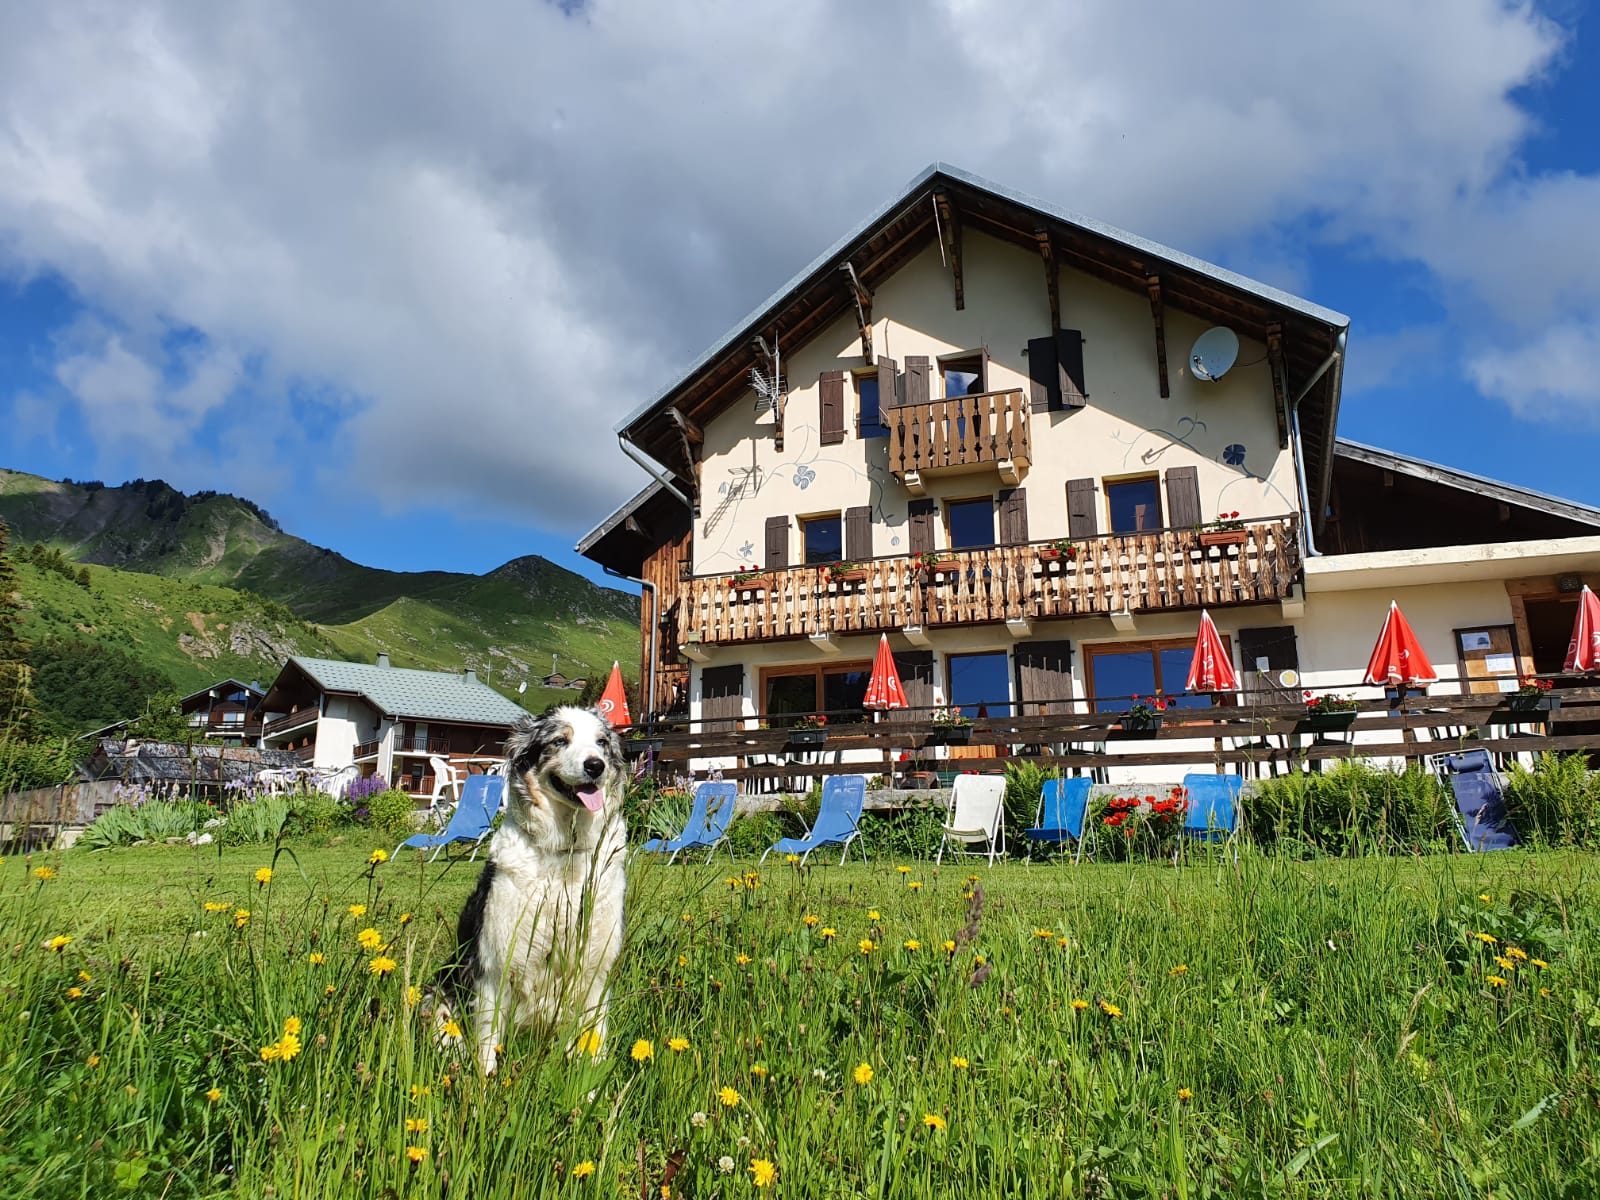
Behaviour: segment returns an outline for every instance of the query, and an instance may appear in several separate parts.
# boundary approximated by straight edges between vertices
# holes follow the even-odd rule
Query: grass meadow
[[[0,871],[0,1190],[7,1196],[547,1197],[552,1196],[1592,1196],[1600,1193],[1600,928],[1595,861],[1578,852],[1298,861],[1254,855],[1154,864],[957,866],[908,861],[856,866],[633,867],[628,939],[615,982],[610,1038],[598,1056],[566,1053],[580,1030],[511,1039],[501,1073],[482,1079],[465,1048],[429,1037],[415,991],[445,954],[477,865],[368,864],[369,845],[332,846],[236,849],[161,847],[8,858]]]

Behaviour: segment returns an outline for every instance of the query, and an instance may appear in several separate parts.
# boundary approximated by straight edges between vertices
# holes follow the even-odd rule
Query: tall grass
[[[912,862],[743,874],[636,864],[606,1052],[599,1059],[565,1054],[577,1028],[511,1038],[501,1074],[483,1080],[460,1045],[437,1045],[407,993],[441,962],[470,872],[400,861],[371,868],[364,849],[283,850],[260,885],[266,851],[156,848],[52,860],[60,876],[40,882],[21,859],[0,868],[0,1035],[0,1179],[9,1195],[483,1196],[759,1194],[752,1165],[774,1164],[773,1194],[800,1196],[1258,1196],[1589,1195],[1600,1185],[1600,1115],[1592,1082],[1600,1040],[1599,904],[1586,860],[1534,855],[1303,863],[1251,853],[1202,868],[1014,866],[974,875]],[[290,1062],[262,1060],[296,1017],[301,1050]],[[371,926],[387,949],[361,949],[357,934]]]

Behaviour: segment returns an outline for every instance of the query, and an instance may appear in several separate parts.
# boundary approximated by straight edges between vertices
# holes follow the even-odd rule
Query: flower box
[[[828,730],[819,728],[803,729],[796,728],[788,730],[787,744],[792,747],[815,747],[825,745],[828,737]]]
[[[856,583],[865,582],[868,573],[866,568],[853,568],[844,570],[837,570],[830,572],[830,581],[837,583]]]
[[[754,594],[764,592],[773,580],[770,574],[747,574],[733,577],[731,581],[732,588],[737,592]]]
[[[1333,732],[1342,732],[1350,729],[1358,715],[1358,710],[1322,712],[1308,712],[1299,724],[1300,731],[1318,734]]]
[[[964,745],[970,743],[973,731],[972,724],[950,724],[948,725],[936,725],[931,728],[926,740],[928,744]]]
[[[1144,716],[1125,716],[1120,723],[1121,730],[1127,735],[1137,737],[1154,737],[1160,730],[1163,720],[1163,714],[1156,714]]]
[[[1560,711],[1562,697],[1546,693],[1537,695],[1511,694],[1505,697],[1503,705],[1489,714],[1488,724],[1510,724],[1526,721],[1548,720],[1548,714]]]
[[[1233,529],[1231,530],[1201,530],[1199,534],[1199,541],[1201,546],[1206,547],[1236,545],[1241,545],[1247,540],[1247,529]]]
[[[647,755],[660,754],[664,741],[660,738],[629,738],[624,741],[624,755],[629,758],[638,758]]]

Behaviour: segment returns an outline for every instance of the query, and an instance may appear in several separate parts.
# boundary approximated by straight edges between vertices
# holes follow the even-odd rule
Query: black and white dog
[[[508,798],[505,819],[490,843],[488,860],[458,922],[458,954],[441,981],[448,997],[466,1006],[480,1063],[486,1074],[495,1070],[498,1045],[511,1027],[581,1025],[584,1046],[594,1053],[605,1037],[608,978],[622,944],[625,882],[625,825],[621,811],[625,772],[620,740],[596,710],[564,706],[518,723],[507,741]],[[449,1018],[448,1000],[435,1015],[440,1026]]]

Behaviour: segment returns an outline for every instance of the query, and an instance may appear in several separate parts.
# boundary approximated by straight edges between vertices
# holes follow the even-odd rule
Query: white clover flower
[[[747,1136],[740,1136],[737,1141],[737,1145],[742,1149],[748,1149],[752,1143],[750,1138]]]
[[[718,1160],[717,1165],[720,1172],[725,1175],[730,1174],[735,1170],[735,1161],[731,1156],[723,1155]]]
[[[709,1119],[707,1114],[703,1111],[696,1110],[691,1117],[691,1122],[692,1126],[698,1129],[702,1129],[706,1127]]]

